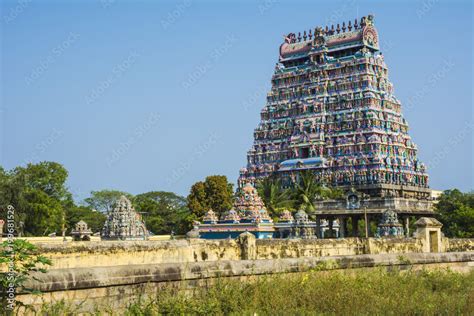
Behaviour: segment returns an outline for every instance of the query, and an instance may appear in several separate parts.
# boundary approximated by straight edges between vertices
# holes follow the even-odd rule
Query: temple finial
[[[307,34],[305,29],[303,36],[304,41],[308,40],[307,39]]]
[[[346,27],[345,22],[343,22],[342,27],[342,32],[345,32],[346,31]]]
[[[355,29],[359,28],[358,27],[358,19],[355,19],[354,26]]]
[[[301,32],[298,32],[298,42],[302,42],[301,41],[302,36],[301,38]]]
[[[341,30],[340,27],[339,22],[337,25],[337,29],[336,30],[338,34],[339,34]]]
[[[348,24],[348,31],[350,32],[352,29],[351,21],[349,21]]]
[[[312,31],[310,28],[308,36],[310,41],[312,38]]]

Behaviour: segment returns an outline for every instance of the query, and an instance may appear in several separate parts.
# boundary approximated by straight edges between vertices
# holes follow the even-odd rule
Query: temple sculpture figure
[[[139,214],[134,209],[130,200],[123,195],[116,203],[112,211],[108,212],[106,221],[105,222],[101,234],[101,239],[106,240],[146,240],[148,236],[148,232]]]
[[[316,228],[316,223],[309,220],[308,215],[303,210],[297,211],[294,217],[288,210],[284,210],[281,214],[277,223],[275,223],[275,238],[301,238],[305,239],[310,238],[316,238],[315,230]]]
[[[340,188],[346,192],[346,199],[330,201],[314,201],[318,218],[332,223],[338,219],[342,238],[347,234],[346,221],[349,217],[353,223],[353,235],[358,235],[357,222],[363,218],[378,219],[386,209],[392,209],[405,220],[406,226],[410,216],[418,217],[432,214],[431,195],[425,166],[418,158],[417,147],[408,133],[408,124],[402,113],[401,102],[395,97],[393,85],[388,79],[388,69],[380,49],[380,42],[372,14],[352,22],[316,28],[302,34],[288,33],[280,47],[278,62],[271,80],[272,87],[267,96],[266,104],[260,112],[261,120],[254,132],[254,142],[247,155],[247,166],[240,170],[239,188],[271,175],[279,175],[285,187],[290,187],[297,181],[302,170],[311,170],[319,183]]]
[[[377,227],[376,237],[403,237],[404,235],[403,225],[399,223],[396,212],[392,210],[387,210],[382,214],[382,218],[380,222]]]
[[[263,202],[255,189],[250,183],[237,191],[237,196],[232,209],[227,212],[219,219],[211,208],[202,219],[202,222],[197,225],[200,238],[209,239],[237,238],[241,233],[248,232],[254,234],[257,239],[273,238],[274,229],[273,222],[269,216]]]

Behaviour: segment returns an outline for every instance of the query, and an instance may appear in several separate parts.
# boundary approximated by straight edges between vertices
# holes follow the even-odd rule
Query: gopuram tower
[[[417,157],[417,148],[408,133],[408,124],[401,112],[401,103],[393,94],[393,86],[388,77],[388,69],[379,48],[379,39],[372,14],[352,22],[316,28],[307,32],[286,35],[279,51],[279,59],[272,77],[272,89],[267,95],[267,102],[261,112],[261,120],[254,132],[254,143],[247,155],[247,166],[240,171],[239,186],[275,174],[280,176],[285,186],[290,186],[302,170],[312,170],[320,183],[345,189],[347,195],[345,201],[316,201],[318,214],[327,216],[354,215],[364,212],[381,214],[388,209],[394,209],[398,214],[419,215],[431,213],[431,191],[428,187],[428,176],[424,166]]]

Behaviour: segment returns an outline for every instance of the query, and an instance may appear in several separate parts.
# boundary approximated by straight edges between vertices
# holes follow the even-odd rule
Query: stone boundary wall
[[[66,241],[67,242],[72,242],[73,238],[70,236],[63,237],[61,236],[47,237],[49,236],[44,236],[40,237],[20,237],[20,239],[24,239],[28,241],[33,244],[62,244]],[[171,235],[152,235],[154,236],[149,236],[148,241],[153,241],[172,240]],[[90,236],[90,242],[101,242],[101,237],[99,236]],[[184,236],[174,236],[176,238],[180,238]]]
[[[43,303],[57,302],[64,299],[68,304],[80,304],[80,311],[92,311],[99,305],[120,309],[138,297],[156,295],[165,284],[185,285],[189,287],[204,285],[218,277],[228,277],[245,279],[267,274],[295,272],[302,272],[310,270],[370,268],[380,266],[402,269],[410,267],[443,268],[448,267],[456,271],[467,272],[474,268],[474,239],[442,239],[441,253],[426,253],[426,240],[419,238],[381,238],[313,239],[256,239],[251,233],[244,233],[236,239],[210,240],[199,239],[156,241],[120,241],[48,243],[37,243],[39,251],[52,260],[53,266],[49,267],[46,274],[36,273],[36,280],[30,280],[27,286],[44,292],[41,296],[18,292],[17,298],[24,303],[39,306]]]
[[[414,253],[424,252],[424,240],[413,238],[348,238],[344,239],[263,239],[246,242],[232,239],[214,240],[195,239],[187,240],[147,241],[131,241],[73,242],[57,244],[37,244],[41,253],[52,260],[53,266],[49,269],[66,269],[144,264],[151,264],[201,262],[249,259],[272,259],[295,258],[373,254]],[[451,239],[443,238],[443,250],[449,252],[474,251],[474,239]]]
[[[445,249],[445,251],[449,252],[470,251],[474,252],[474,238],[443,238],[443,242]]]
[[[346,269],[348,272],[363,268],[410,269],[431,269],[448,268],[460,272],[468,272],[474,268],[474,252],[424,253],[391,254],[290,258],[275,260],[226,260],[203,262],[149,264],[140,264],[129,266],[115,266],[90,268],[60,269],[52,270],[45,274],[36,274],[37,281],[31,281],[27,285],[44,292],[41,296],[29,294],[20,294],[16,297],[25,304],[39,307],[45,303],[58,302],[62,300],[69,304],[78,306],[78,312],[92,312],[97,308],[101,310],[107,309],[121,310],[128,304],[139,298],[145,299],[156,296],[164,284],[170,284],[189,288],[208,284],[217,278],[224,277],[237,278],[243,281],[263,275],[282,273],[296,273],[314,270],[318,271]]]
[[[226,260],[239,260],[241,252],[240,245],[234,240],[207,240],[198,239],[194,240],[145,241],[112,241],[90,242],[74,242],[63,244],[37,244],[41,253],[52,260],[53,266],[49,269],[69,269],[93,267],[121,266],[126,265],[177,263]]]

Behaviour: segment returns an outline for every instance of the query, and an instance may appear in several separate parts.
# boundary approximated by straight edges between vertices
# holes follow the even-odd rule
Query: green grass
[[[135,302],[128,307],[125,315],[157,315],[161,314],[176,315],[229,315],[357,315],[474,315],[474,271],[469,274],[458,274],[448,270],[436,271],[401,272],[395,271],[391,272],[381,269],[362,270],[352,273],[337,271],[314,271],[301,274],[289,274],[256,278],[252,281],[243,282],[238,280],[220,279],[207,288],[196,288],[190,292],[171,288],[165,289],[153,300]],[[42,310],[49,315],[55,315],[57,308],[53,313]]]

